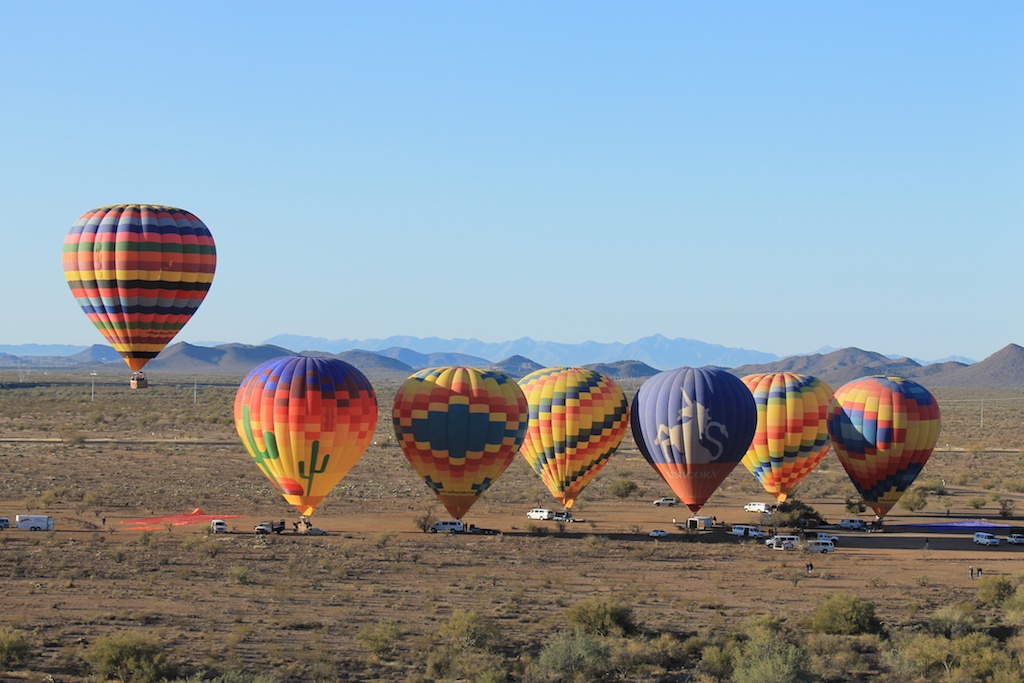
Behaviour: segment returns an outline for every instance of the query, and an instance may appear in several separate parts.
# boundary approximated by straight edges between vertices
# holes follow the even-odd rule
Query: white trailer
[[[25,530],[37,531],[48,530],[53,530],[54,526],[54,521],[52,517],[41,515],[16,515],[15,522],[15,528]]]

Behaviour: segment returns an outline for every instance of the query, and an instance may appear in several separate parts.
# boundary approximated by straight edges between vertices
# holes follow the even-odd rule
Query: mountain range
[[[932,387],[1024,389],[1024,348],[1012,343],[980,362],[969,364],[955,360],[925,365],[908,358],[891,358],[879,353],[850,348],[778,359],[770,354],[708,345],[691,340],[670,340],[656,335],[630,344],[613,345],[590,342],[584,345],[603,360],[595,361],[573,345],[553,345],[525,340],[497,344],[451,339],[447,350],[424,351],[429,341],[416,338],[388,338],[389,345],[375,350],[304,348],[301,354],[337,357],[357,367],[372,378],[402,378],[421,368],[448,365],[491,367],[518,378],[534,370],[551,365],[580,365],[592,368],[617,379],[646,378],[662,370],[688,365],[725,367],[738,376],[760,372],[787,371],[816,375],[835,387],[862,376],[881,374],[902,376]],[[296,355],[291,347],[269,343],[260,345],[224,344],[211,347],[180,343],[171,345],[147,365],[147,371],[174,374],[198,374],[243,375],[263,361],[285,355]],[[97,345],[69,355],[19,356],[3,351],[13,347],[0,347],[0,367],[81,369],[126,372],[120,357],[110,346]],[[607,358],[608,346],[634,350],[636,355],[670,362],[649,362],[637,357],[622,356]],[[506,356],[480,355],[476,353],[503,353],[522,345],[533,346],[537,357],[516,352]],[[393,343],[400,339],[417,346],[420,350]],[[573,347],[563,355],[557,351],[560,347]],[[722,361],[726,359],[745,359],[742,363]],[[690,349],[693,355],[687,355],[681,350]]]

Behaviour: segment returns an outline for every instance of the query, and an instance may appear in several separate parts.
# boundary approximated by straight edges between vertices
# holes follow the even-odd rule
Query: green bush
[[[279,679],[270,674],[262,673],[255,673],[240,671],[230,671],[211,678],[206,678],[205,673],[198,673],[183,679],[177,679],[172,683],[279,683]]]
[[[609,493],[615,497],[623,500],[635,494],[639,489],[638,484],[634,481],[627,479],[618,479],[609,483],[608,488]]]
[[[978,583],[978,597],[981,602],[990,606],[999,606],[1011,596],[1015,593],[1015,588],[1012,582],[1004,576],[984,576]]]
[[[916,512],[922,510],[927,506],[928,500],[928,492],[924,489],[920,487],[913,487],[907,491],[899,498],[898,505],[902,508],[911,512]]]
[[[815,609],[812,616],[811,627],[814,632],[838,635],[852,635],[864,633],[878,633],[881,629],[881,625],[875,613],[875,606],[871,603],[849,594],[835,594],[822,601]]]
[[[0,627],[0,668],[9,669],[27,659],[31,652],[30,641],[21,631],[7,627]]]
[[[123,683],[156,683],[173,675],[174,671],[158,640],[145,635],[131,632],[123,632],[97,638],[85,651],[84,658],[92,667],[94,673],[104,679],[115,678]]]
[[[392,658],[396,651],[399,642],[403,634],[394,621],[388,620],[383,620],[374,624],[364,627],[359,634],[359,638],[368,651],[381,659],[387,660]]]
[[[775,527],[802,528],[812,528],[826,524],[818,512],[812,507],[803,503],[799,500],[791,498],[779,505],[773,513],[769,515],[766,523]]]
[[[809,665],[810,658],[806,650],[798,644],[787,640],[781,632],[768,628],[760,628],[749,640],[742,649],[743,655],[735,664],[731,681],[735,683],[800,683],[811,680]]]
[[[439,636],[455,648],[463,650],[470,649],[489,650],[495,648],[501,641],[501,634],[496,622],[487,618],[472,610],[456,609],[446,624],[442,625],[439,631]]]
[[[968,603],[961,602],[954,604],[942,606],[935,611],[928,622],[928,630],[934,634],[949,637],[962,636],[978,630],[979,620],[973,606]]]
[[[967,505],[972,508],[978,510],[982,508],[987,504],[987,500],[984,497],[976,496],[968,499],[967,501]]]
[[[547,639],[534,666],[537,679],[555,682],[585,680],[594,680],[609,670],[610,660],[609,648],[600,637],[577,630],[570,632],[560,632]]]
[[[614,596],[594,596],[571,606],[566,612],[567,619],[572,626],[584,633],[603,636],[614,635],[620,636],[633,634],[638,630],[633,618],[632,607],[621,602]]]

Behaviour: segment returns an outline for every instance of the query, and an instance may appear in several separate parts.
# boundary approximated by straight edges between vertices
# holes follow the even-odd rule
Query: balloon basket
[[[140,373],[135,373],[132,377],[130,381],[130,389],[138,389],[149,388],[148,380],[144,375]]]

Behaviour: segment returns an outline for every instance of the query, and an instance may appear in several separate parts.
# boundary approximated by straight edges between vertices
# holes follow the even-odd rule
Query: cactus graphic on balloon
[[[378,410],[376,396],[367,378],[353,366],[336,359],[296,356],[272,359],[256,367],[241,384],[235,398],[235,419],[237,432],[254,462],[286,499],[304,515],[310,515],[362,456],[371,440],[376,427]]]

